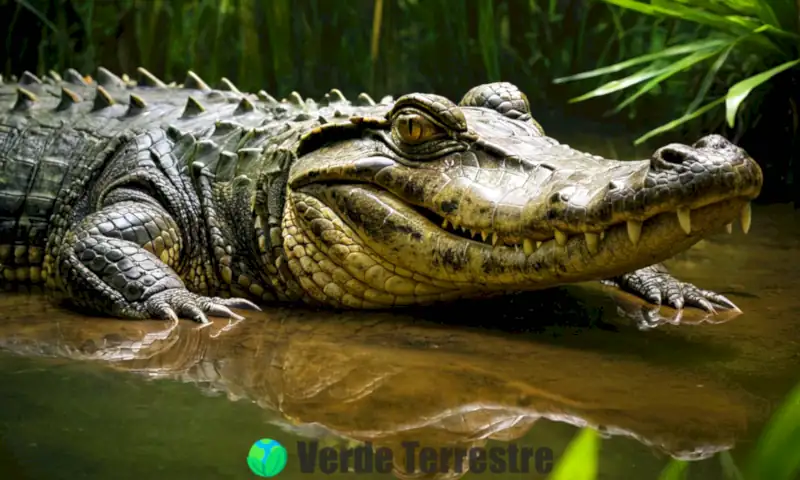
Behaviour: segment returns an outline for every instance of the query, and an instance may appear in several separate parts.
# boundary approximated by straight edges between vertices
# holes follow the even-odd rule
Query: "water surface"
[[[370,444],[392,448],[399,463],[403,461],[402,441],[413,440],[432,447],[517,445],[552,448],[557,460],[580,426],[589,425],[603,431],[600,472],[607,479],[654,479],[671,457],[691,459],[690,479],[723,479],[718,452],[729,452],[737,463],[743,463],[767,417],[797,381],[800,331],[797,262],[800,239],[800,217],[790,206],[755,207],[752,233],[714,236],[668,264],[678,277],[729,296],[744,311],[742,315],[709,317],[688,308],[677,322],[670,308],[655,309],[615,290],[589,284],[497,299],[395,313],[321,312],[295,308],[268,308],[236,324],[221,319],[205,329],[189,322],[129,322],[84,316],[51,304],[39,294],[9,293],[0,294],[0,476],[15,479],[174,479],[255,478],[244,461],[251,443],[263,437],[276,439],[289,449],[289,463],[279,479],[320,478],[298,472],[296,441],[313,439],[330,446]],[[467,473],[463,478],[545,478],[535,472],[524,474]],[[346,474],[348,478],[392,478],[385,475]],[[442,474],[420,478],[459,478]]]

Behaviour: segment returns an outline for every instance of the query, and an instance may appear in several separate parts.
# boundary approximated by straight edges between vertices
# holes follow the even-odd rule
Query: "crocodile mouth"
[[[446,218],[428,208],[412,206],[416,212],[447,233],[465,240],[494,248],[510,248],[516,251],[522,250],[526,255],[530,255],[543,246],[552,243],[556,245],[563,246],[575,237],[582,238],[586,248],[591,253],[595,253],[610,230],[624,230],[633,246],[637,245],[645,228],[651,226],[653,222],[666,220],[669,216],[674,215],[681,229],[688,235],[692,233],[692,213],[699,208],[711,207],[713,210],[728,201],[723,201],[708,203],[702,207],[682,208],[672,211],[657,212],[641,220],[630,220],[613,223],[599,230],[580,232],[565,232],[554,228],[550,234],[540,232],[538,236],[524,237],[517,234],[495,232],[488,230],[473,229],[467,226],[454,224]],[[750,198],[743,196],[731,200],[742,203],[738,216],[741,223],[741,229],[746,234],[750,230],[752,216],[750,202]],[[733,232],[733,225],[735,218],[725,224],[725,229],[729,234]],[[697,222],[695,222],[695,232],[697,229]]]
[[[541,231],[539,240],[487,231],[478,231],[462,225],[456,225],[427,207],[411,204],[389,191],[369,183],[326,183],[307,185],[294,193],[310,203],[306,197],[312,197],[321,209],[326,208],[332,211],[329,216],[339,218],[347,227],[347,235],[376,256],[394,266],[467,289],[494,290],[526,290],[613,276],[662,261],[688,248],[702,238],[725,228],[732,230],[732,223],[739,217],[744,232],[749,230],[751,222],[750,195],[737,195],[693,207],[687,219],[685,210],[657,212],[643,219],[615,222],[598,231],[569,234],[556,231],[547,239]]]

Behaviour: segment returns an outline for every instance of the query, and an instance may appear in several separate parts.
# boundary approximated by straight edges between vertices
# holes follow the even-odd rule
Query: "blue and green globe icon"
[[[257,475],[263,477],[273,477],[278,474],[284,469],[287,462],[287,450],[279,442],[266,438],[256,441],[250,448],[247,459],[248,467]]]

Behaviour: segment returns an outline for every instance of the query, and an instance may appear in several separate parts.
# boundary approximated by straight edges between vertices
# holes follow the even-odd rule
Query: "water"
[[[653,310],[625,294],[590,284],[494,300],[396,313],[335,313],[283,308],[270,308],[235,325],[219,319],[208,329],[186,322],[128,322],[86,317],[52,305],[39,295],[14,293],[0,294],[0,477],[15,479],[156,479],[255,478],[244,461],[252,442],[265,437],[278,440],[289,449],[289,463],[279,479],[320,478],[298,472],[297,440],[318,439],[321,445],[352,446],[365,442],[393,448],[402,461],[401,441],[414,440],[429,446],[526,446],[552,448],[557,461],[581,424],[599,426],[607,437],[602,442],[600,473],[606,479],[654,479],[672,456],[692,459],[689,479],[723,479],[718,452],[728,452],[741,466],[770,413],[798,380],[800,325],[796,258],[800,245],[800,216],[787,206],[755,207],[752,232],[714,236],[668,264],[678,277],[729,296],[745,313],[734,318],[706,317],[688,309],[679,325],[670,324],[671,309]],[[536,474],[467,474],[462,478],[545,478]],[[357,478],[392,478],[377,474],[361,474]]]

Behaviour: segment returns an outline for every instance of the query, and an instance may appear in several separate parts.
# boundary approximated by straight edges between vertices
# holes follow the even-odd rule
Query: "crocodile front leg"
[[[208,323],[207,315],[242,319],[229,308],[260,309],[246,299],[231,298],[227,299],[203,296],[189,291],[177,272],[183,264],[192,269],[191,262],[182,261],[182,241],[177,224],[167,212],[154,201],[145,202],[139,197],[136,201],[123,201],[109,205],[89,215],[67,232],[55,256],[55,287],[65,293],[73,304],[114,316],[131,319],[159,318],[176,320],[180,316],[202,323]]]
[[[688,306],[698,307],[712,313],[717,309],[739,309],[736,305],[723,296],[713,292],[699,288],[689,283],[683,282],[671,276],[663,264],[657,264],[602,281],[604,284],[617,287],[657,305],[665,305],[678,309]]]

